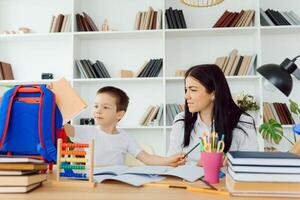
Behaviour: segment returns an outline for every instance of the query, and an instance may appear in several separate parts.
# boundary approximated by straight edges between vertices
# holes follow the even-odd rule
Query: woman
[[[193,148],[199,141],[204,132],[209,133],[214,131],[218,134],[218,138],[221,138],[223,134],[225,146],[224,152],[231,151],[258,151],[258,141],[257,141],[255,124],[253,118],[248,114],[240,110],[238,106],[233,101],[229,87],[224,75],[218,66],[213,64],[212,65],[206,64],[208,65],[199,65],[192,67],[186,72],[185,79],[185,111],[177,115],[174,121],[171,134],[168,155],[180,152],[187,152]],[[189,154],[187,160],[189,162],[194,162],[198,163],[200,159],[200,147],[198,147]]]

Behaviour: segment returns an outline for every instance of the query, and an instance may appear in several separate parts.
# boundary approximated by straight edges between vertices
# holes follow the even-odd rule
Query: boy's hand
[[[166,158],[167,160],[167,165],[174,167],[176,167],[180,165],[184,165],[186,163],[186,159],[184,158],[185,154],[183,153],[178,153],[176,154],[175,154],[171,156]]]
[[[69,124],[65,124],[64,127],[65,132],[67,136],[72,137],[74,137],[75,133],[74,134],[75,131],[73,126]]]

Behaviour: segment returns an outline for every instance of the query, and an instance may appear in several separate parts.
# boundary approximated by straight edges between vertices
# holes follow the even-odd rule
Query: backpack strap
[[[8,128],[9,125],[11,108],[13,103],[14,98],[16,95],[19,89],[19,88],[23,87],[20,85],[19,86],[15,86],[7,91],[5,93],[2,98],[2,100],[0,108],[0,150],[2,149],[4,142],[5,141]]]
[[[41,134],[42,139],[38,148],[38,151],[49,161],[56,161],[57,152],[55,147],[56,139],[55,115],[56,109],[56,101],[55,96],[52,92],[52,91],[47,88],[46,89],[46,85],[40,85],[40,88],[42,92],[40,107],[39,116],[39,131]]]

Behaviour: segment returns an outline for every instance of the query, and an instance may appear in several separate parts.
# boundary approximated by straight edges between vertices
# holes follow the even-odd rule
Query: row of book
[[[146,110],[141,119],[140,120],[139,124],[143,126],[162,126],[163,124],[163,105],[158,105],[154,106],[150,105]],[[166,111],[167,111],[166,115],[167,125],[170,126],[172,125],[176,115],[184,111],[184,104],[166,104]]]
[[[227,10],[226,10],[213,26],[213,28],[224,27],[244,27],[253,26],[254,22],[255,11],[253,10],[242,10],[239,12],[231,12]]]
[[[228,163],[228,172],[226,176],[226,186],[229,192],[234,196],[260,196],[295,197],[300,197],[300,156],[287,152],[238,152],[236,151],[227,153]]]
[[[1,62],[0,60],[0,80],[14,80],[14,77],[11,65],[9,63]]]
[[[162,11],[163,10],[159,9],[156,11],[151,7],[149,7],[148,11],[139,11],[136,16],[134,29],[137,30],[143,30],[158,29],[162,29]]]
[[[183,29],[187,28],[187,27],[183,12],[182,10],[178,10],[178,9],[173,10],[171,6],[170,8],[166,9],[165,14],[167,25],[169,29]]]
[[[154,106],[150,105],[145,112],[140,120],[139,124],[143,126],[162,126],[163,124],[163,105],[158,105]]]
[[[83,78],[111,78],[111,77],[103,63],[104,62],[102,62],[98,60],[97,59],[95,63],[93,63],[89,60],[84,59],[80,60],[75,60],[76,65],[80,73],[80,77]]]
[[[295,124],[295,123],[289,110],[286,104],[284,103],[273,103],[263,102],[263,121],[266,122],[270,119],[274,119],[282,124],[288,125],[291,124]]]
[[[167,126],[171,126],[172,125],[176,115],[179,114],[179,113],[184,111],[184,104],[166,104],[166,122]]]
[[[42,185],[43,182],[47,180],[47,175],[39,172],[42,170],[47,170],[47,164],[43,163],[43,161],[35,159],[22,157],[10,157],[0,156],[0,193],[23,193],[28,192]]]
[[[83,14],[76,14],[77,30],[80,31],[99,31],[97,27],[92,19],[87,13],[83,12]]]
[[[268,9],[264,11],[263,9],[260,9],[260,13],[261,25],[264,26],[272,26],[291,25],[300,25],[300,18],[295,12],[291,11],[277,11],[272,9]]]
[[[249,75],[253,73],[254,73],[253,70],[255,65],[256,59],[256,54],[252,55],[243,55],[243,56],[238,54],[238,50],[234,49],[233,49],[228,56],[219,57],[216,59],[215,64],[219,66],[222,70],[225,76],[238,76]]]
[[[163,65],[163,59],[161,58],[157,59],[150,59],[150,61],[146,61],[140,68],[136,74],[136,77],[158,77],[158,75],[159,75]]]
[[[71,14],[63,15],[64,14],[60,14],[56,16],[54,16],[52,17],[51,24],[49,32],[70,32],[71,30]]]

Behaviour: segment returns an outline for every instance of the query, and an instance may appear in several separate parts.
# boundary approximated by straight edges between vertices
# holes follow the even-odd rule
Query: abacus
[[[68,143],[62,143],[62,139],[58,139],[57,148],[57,160],[56,183],[65,183],[68,185],[82,185],[95,186],[93,179],[94,155],[94,140],[92,140],[90,144]],[[84,148],[88,148],[90,157],[91,158],[87,159],[87,151],[81,150]],[[75,181],[76,180],[89,180],[87,181]],[[87,165],[88,162],[90,165],[88,169]],[[89,172],[89,176],[87,176],[87,171]],[[73,181],[70,181],[71,178]]]

